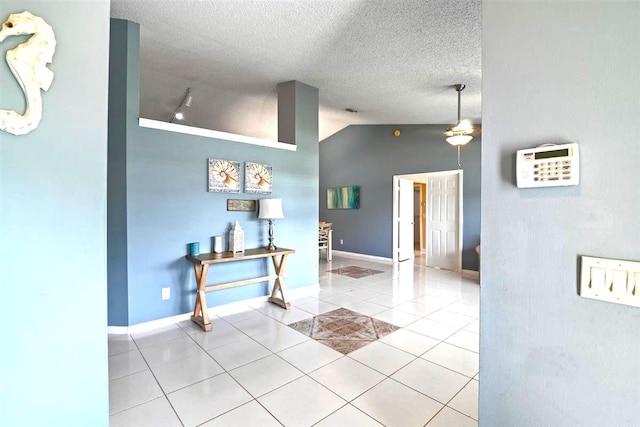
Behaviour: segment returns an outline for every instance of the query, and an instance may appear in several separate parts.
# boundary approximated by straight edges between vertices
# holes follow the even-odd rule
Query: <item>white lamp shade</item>
[[[282,207],[282,199],[278,198],[273,199],[259,199],[259,211],[258,218],[263,219],[277,219],[284,218]]]
[[[464,145],[471,141],[473,137],[470,135],[463,134],[460,134],[452,136],[446,138],[446,141],[450,144],[455,146],[459,146]]]

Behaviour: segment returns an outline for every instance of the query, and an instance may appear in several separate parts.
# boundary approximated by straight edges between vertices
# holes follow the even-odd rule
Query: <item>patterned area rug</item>
[[[343,267],[331,270],[329,272],[347,276],[349,277],[358,279],[376,274],[383,273],[383,271],[372,269],[364,268],[357,266],[346,266],[348,267]]]
[[[287,325],[295,330],[346,355],[351,352],[367,345],[401,328],[400,327],[360,314],[344,308],[340,308],[327,313]]]

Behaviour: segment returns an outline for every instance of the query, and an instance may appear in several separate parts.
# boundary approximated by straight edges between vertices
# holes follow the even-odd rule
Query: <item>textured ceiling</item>
[[[111,16],[137,22],[141,24],[140,83],[140,103],[141,117],[169,122],[190,86],[193,98],[183,124],[273,140],[277,140],[277,83],[296,80],[318,88],[320,96],[320,140],[351,124],[450,124],[457,120],[457,95],[452,85],[460,82],[468,85],[462,93],[462,116],[480,124],[481,115],[481,0],[111,0]],[[345,112],[346,108],[356,109],[357,113]]]

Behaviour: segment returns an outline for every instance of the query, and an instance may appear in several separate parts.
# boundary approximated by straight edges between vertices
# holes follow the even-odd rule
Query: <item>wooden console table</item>
[[[212,327],[209,318],[206,297],[207,292],[267,281],[275,280],[272,292],[268,300],[286,309],[290,309],[290,304],[287,300],[285,294],[285,287],[283,275],[287,256],[296,252],[294,250],[281,248],[271,251],[265,248],[244,250],[246,252],[234,254],[230,252],[216,253],[206,253],[195,256],[187,255],[186,258],[193,264],[197,286],[197,291],[194,310],[190,320],[196,323],[205,331],[211,331]],[[241,261],[261,258],[272,258],[275,274],[260,277],[208,286],[206,285],[209,266],[213,264]],[[276,297],[278,292],[281,297]]]

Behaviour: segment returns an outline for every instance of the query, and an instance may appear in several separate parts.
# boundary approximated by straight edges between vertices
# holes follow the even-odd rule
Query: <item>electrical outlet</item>
[[[168,287],[164,287],[166,288],[162,288],[162,300],[169,300],[170,298],[170,288]]]
[[[343,239],[340,239],[340,243],[342,246],[343,242]]]

